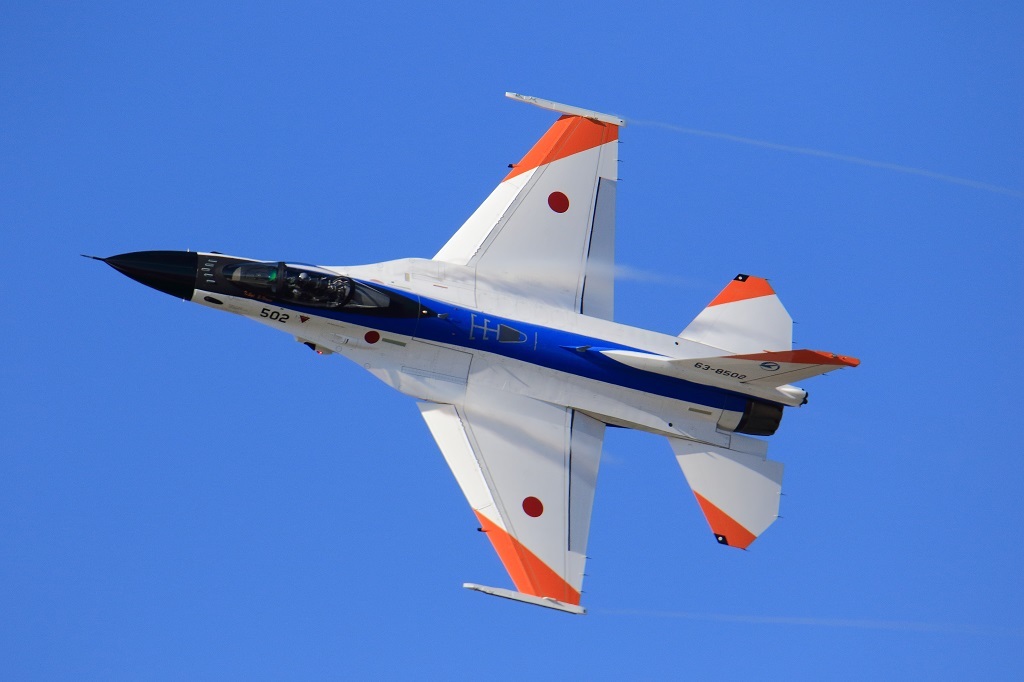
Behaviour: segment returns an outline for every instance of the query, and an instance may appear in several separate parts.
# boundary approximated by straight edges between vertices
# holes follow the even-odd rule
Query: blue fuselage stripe
[[[491,353],[553,370],[610,384],[718,409],[743,412],[749,398],[740,394],[626,366],[603,355],[600,350],[649,351],[583,335],[458,307],[447,303],[382,286],[374,281],[371,286],[409,298],[418,299],[422,306],[437,314],[418,318],[405,318],[362,315],[343,310],[327,310],[280,302],[276,304],[296,311],[450,346]]]

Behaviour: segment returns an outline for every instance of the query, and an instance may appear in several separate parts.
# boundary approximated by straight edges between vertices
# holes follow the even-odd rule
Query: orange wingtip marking
[[[618,126],[577,116],[565,115],[558,119],[518,164],[517,163],[504,179],[505,181],[538,167],[618,139]]]
[[[746,275],[739,275],[730,282],[707,307],[776,294],[768,281],[762,278]]]
[[[860,360],[849,356],[844,356],[828,352],[803,349],[802,350],[782,351],[731,356],[736,358],[762,361],[769,360],[783,363],[812,364],[816,365],[829,364],[855,367],[860,364]]]
[[[517,589],[521,592],[540,597],[550,597],[569,604],[580,605],[580,593],[515,538],[480,513],[475,511],[478,520],[494,547]]]
[[[694,490],[695,496],[713,532],[720,543],[733,547],[746,549],[757,537]]]

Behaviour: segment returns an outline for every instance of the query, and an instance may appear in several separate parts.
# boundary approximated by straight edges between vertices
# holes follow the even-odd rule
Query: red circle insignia
[[[568,197],[562,192],[557,191],[550,194],[548,198],[548,206],[554,211],[558,213],[564,213],[568,210],[570,203]]]
[[[531,496],[524,499],[522,505],[524,511],[527,515],[535,518],[541,516],[544,510],[542,502],[536,497]]]

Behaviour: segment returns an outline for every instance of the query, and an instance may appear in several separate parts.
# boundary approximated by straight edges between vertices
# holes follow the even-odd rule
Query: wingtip
[[[468,582],[463,584],[464,588],[493,596],[552,609],[577,615],[585,615],[587,609],[577,604],[567,603],[551,597],[540,597],[508,589],[492,587]]]
[[[514,92],[506,91],[505,95],[507,98],[523,102],[560,113],[572,116],[579,116],[620,127],[625,127],[626,123],[625,119],[616,115],[608,114],[569,105],[537,97]]]

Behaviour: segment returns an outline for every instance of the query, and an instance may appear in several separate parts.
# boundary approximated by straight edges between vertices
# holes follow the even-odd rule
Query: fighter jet
[[[808,393],[791,383],[860,363],[857,359],[828,352],[792,349],[792,321],[768,280],[740,273],[675,337],[613,322],[615,214],[620,117],[508,92],[506,96],[562,114],[432,259],[408,258],[361,266],[318,266],[243,258],[214,252],[140,251],[99,259],[141,284],[200,305],[246,317],[292,335],[318,354],[346,356],[400,392],[412,397],[483,530],[507,571],[516,590],[466,583],[465,588],[579,615],[591,513],[606,426],[627,427],[666,437],[718,544],[746,549],[778,516],[784,465],[767,458],[766,438],[777,431],[785,409],[805,405]]]

